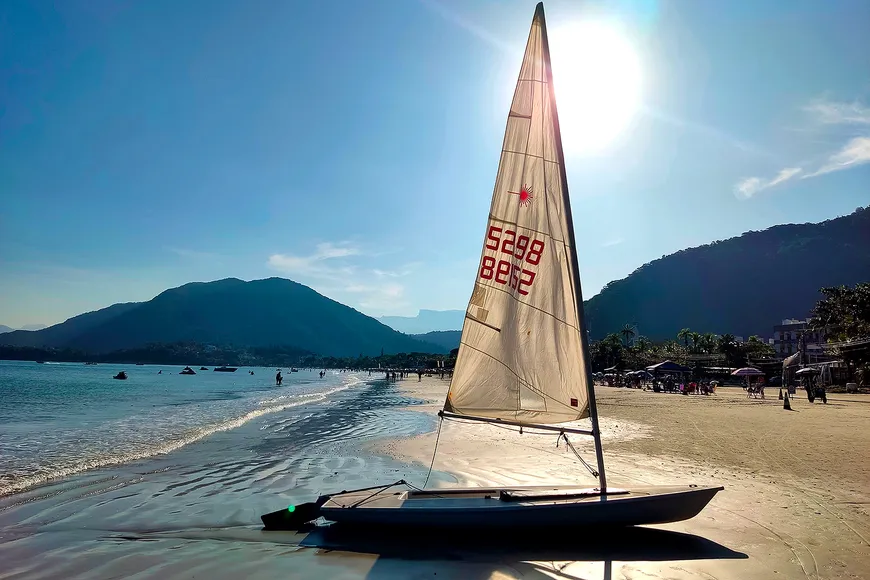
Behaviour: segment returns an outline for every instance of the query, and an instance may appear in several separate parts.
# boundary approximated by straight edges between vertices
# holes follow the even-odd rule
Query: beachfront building
[[[806,352],[821,351],[820,345],[825,342],[825,335],[824,330],[814,330],[809,328],[810,319],[803,320],[793,319],[784,319],[781,324],[774,326],[773,346],[777,357],[783,359],[797,352],[800,348],[802,335],[804,335]]]

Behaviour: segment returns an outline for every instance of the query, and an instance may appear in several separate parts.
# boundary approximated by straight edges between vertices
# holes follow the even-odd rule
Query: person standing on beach
[[[283,378],[280,370],[279,370],[276,375],[276,385],[281,387]]]

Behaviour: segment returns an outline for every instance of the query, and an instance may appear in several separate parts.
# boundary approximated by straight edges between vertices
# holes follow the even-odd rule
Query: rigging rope
[[[441,429],[443,425],[444,418],[440,417],[438,428],[436,436],[436,440],[430,465],[423,487],[425,488],[428,484],[433,468],[435,459],[437,452],[438,444],[440,440]]]
[[[565,432],[562,431],[558,434],[556,446],[558,448],[560,439],[564,439],[568,447],[593,477],[598,477],[600,473],[587,462],[582,457],[568,438]],[[455,417],[442,417],[439,426],[436,438],[435,449],[433,452],[432,464],[430,464],[429,473],[431,475],[432,468],[437,450],[438,442],[440,438],[441,426],[445,418],[459,423],[472,424],[475,422],[460,419]],[[518,430],[510,426],[496,423],[487,423],[492,426],[514,432]],[[543,435],[548,434],[547,432],[533,431],[533,434]],[[519,426],[519,433],[523,435],[523,426]],[[534,427],[526,426],[527,429],[534,429]],[[427,475],[426,481],[428,484],[429,475]]]
[[[367,501],[376,495],[394,486],[403,484],[408,485],[404,478],[395,482],[378,487],[373,493],[366,497],[347,507],[354,508],[358,506]]]
[[[567,436],[563,431],[558,436],[556,445],[558,449],[559,439],[564,439],[568,448],[570,449],[577,458],[587,469],[593,477],[599,477],[599,472],[590,466],[582,457],[567,437]]]

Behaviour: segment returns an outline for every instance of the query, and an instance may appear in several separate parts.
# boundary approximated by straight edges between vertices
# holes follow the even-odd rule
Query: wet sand
[[[612,578],[870,578],[870,454],[866,453],[870,442],[870,398],[859,395],[832,395],[827,405],[811,404],[799,396],[792,399],[792,411],[783,410],[774,390],[765,400],[748,398],[742,389],[722,388],[714,396],[687,396],[598,387],[598,400],[609,485],[688,483],[725,485],[724,489],[699,516],[689,521],[654,527],[710,540],[732,552],[723,557],[682,560],[677,553],[674,561],[623,561],[610,563]],[[518,484],[543,482],[596,482],[562,445],[556,448],[556,435],[523,434],[493,425],[444,421],[434,467],[454,474],[461,485]],[[432,433],[378,444],[378,449],[394,458],[429,465],[436,436]],[[436,413],[445,398],[447,383],[402,383],[402,390],[429,403],[418,411]],[[601,577],[603,562],[563,562],[559,572],[569,577]],[[575,445],[588,462],[595,463],[591,441],[574,436]]]
[[[782,410],[779,400],[746,400],[742,390],[723,390],[711,397],[687,397],[619,389],[599,388],[609,480],[612,485],[675,483],[720,483],[726,487],[698,517],[683,523],[624,531],[612,536],[589,532],[577,537],[543,537],[539,534],[403,535],[371,532],[356,535],[320,530],[307,534],[262,531],[258,515],[330,492],[406,479],[421,486],[431,459],[438,411],[448,384],[437,379],[407,380],[392,384],[381,382],[344,391],[338,398],[309,407],[267,415],[237,429],[218,433],[167,455],[114,468],[97,470],[0,499],[0,578],[276,578],[584,578],[870,578],[870,531],[867,441],[870,398],[835,394],[826,407],[796,400],[791,413]],[[595,481],[551,435],[520,434],[488,425],[444,423],[431,486]],[[574,438],[585,458],[593,459],[590,443]]]

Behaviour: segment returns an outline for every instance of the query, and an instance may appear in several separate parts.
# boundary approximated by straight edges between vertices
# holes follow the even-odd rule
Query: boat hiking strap
[[[577,458],[587,469],[593,477],[599,477],[599,472],[589,465],[582,457],[568,438],[566,434],[562,432],[557,439],[556,445],[558,449],[560,439],[564,439],[568,448],[572,451]]]

